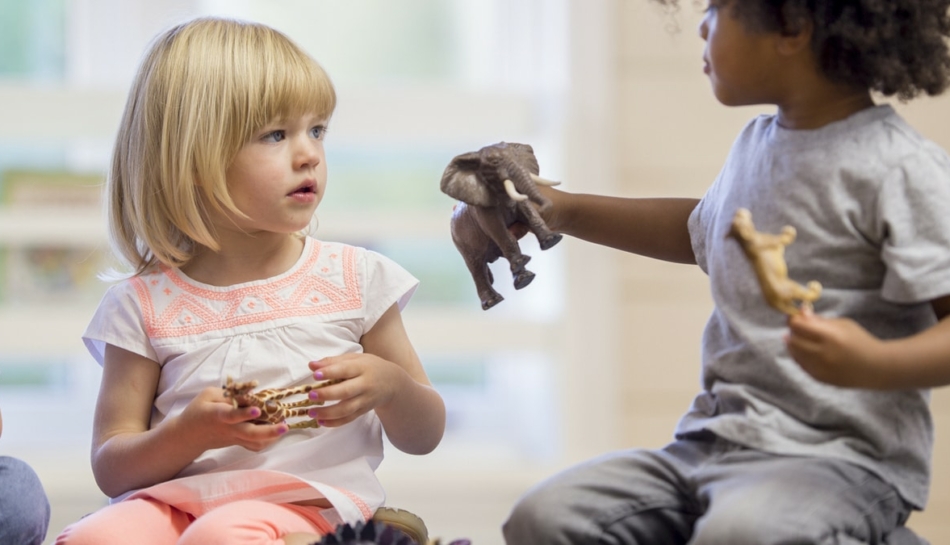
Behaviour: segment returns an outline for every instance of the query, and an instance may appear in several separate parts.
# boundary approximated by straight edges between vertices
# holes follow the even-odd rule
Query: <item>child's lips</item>
[[[308,204],[314,202],[316,199],[316,183],[309,181],[302,184],[292,191],[287,196],[296,201],[303,204]]]
[[[314,194],[316,191],[316,184],[311,181],[307,181],[300,185],[288,194],[288,196],[304,195],[309,194]]]

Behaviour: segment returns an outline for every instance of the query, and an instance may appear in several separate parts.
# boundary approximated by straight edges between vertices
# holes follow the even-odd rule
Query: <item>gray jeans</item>
[[[838,460],[775,455],[748,449],[711,436],[701,439],[679,440],[660,450],[630,450],[608,454],[569,469],[538,485],[518,501],[503,529],[507,545],[601,544],[606,545],[858,545],[925,544],[903,525],[911,511],[894,489],[871,473],[855,465]]]
[[[40,545],[45,539],[50,519],[50,505],[39,478],[30,466],[18,459],[0,455],[0,545]]]

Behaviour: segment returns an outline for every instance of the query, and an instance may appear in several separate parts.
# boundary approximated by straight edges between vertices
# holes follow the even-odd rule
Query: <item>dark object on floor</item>
[[[334,534],[328,534],[319,542],[313,545],[439,545],[439,541],[424,543],[419,543],[395,527],[391,525],[371,519],[367,522],[354,525],[346,524],[339,526]],[[471,545],[470,540],[456,540],[447,545]]]

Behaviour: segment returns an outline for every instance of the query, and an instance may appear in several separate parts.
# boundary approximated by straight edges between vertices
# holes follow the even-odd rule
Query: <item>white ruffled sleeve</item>
[[[361,257],[363,276],[362,288],[364,300],[363,333],[368,332],[378,320],[393,304],[397,304],[399,309],[403,310],[408,303],[419,284],[418,280],[401,266],[385,256],[369,250],[362,250]]]
[[[143,356],[157,362],[158,358],[145,331],[137,295],[132,285],[133,278],[110,287],[105,294],[84,333],[82,339],[93,358],[102,366],[104,360],[105,346],[109,344]]]

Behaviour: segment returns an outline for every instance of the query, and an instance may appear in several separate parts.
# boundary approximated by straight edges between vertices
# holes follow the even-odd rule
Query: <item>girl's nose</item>
[[[306,138],[298,144],[295,153],[295,166],[298,168],[311,168],[318,165],[321,160],[320,148],[321,144],[310,139]]]

